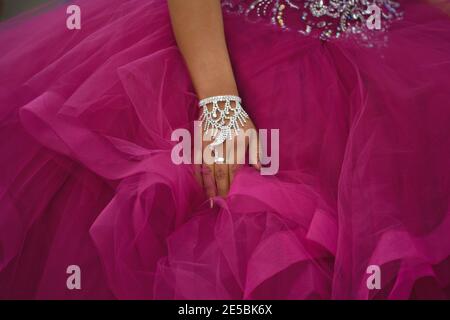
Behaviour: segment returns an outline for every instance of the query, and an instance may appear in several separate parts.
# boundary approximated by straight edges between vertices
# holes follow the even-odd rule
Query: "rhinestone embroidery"
[[[245,15],[250,18],[254,17],[261,18],[269,18],[271,23],[283,29],[294,30],[306,35],[314,34],[323,40],[337,39],[343,36],[349,36],[356,35],[368,46],[373,46],[374,35],[386,32],[393,20],[401,19],[403,15],[398,2],[393,0],[255,0],[251,1],[241,0],[224,0],[223,3],[224,8],[232,12],[237,12]],[[368,10],[371,5],[375,5],[380,8],[382,24],[380,30],[368,30],[365,21],[374,13]],[[302,23],[297,23],[295,27],[289,26],[285,19],[287,11],[295,13],[296,18]]]

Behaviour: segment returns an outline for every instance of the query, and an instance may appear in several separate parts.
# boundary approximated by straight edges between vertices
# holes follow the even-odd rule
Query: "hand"
[[[245,162],[247,153],[250,161],[255,169],[260,170],[261,166],[259,156],[259,142],[256,128],[250,117],[240,129],[239,136],[233,135],[232,140],[228,140],[220,145],[214,148],[214,152],[205,149],[209,147],[213,140],[211,136],[211,132],[203,135],[202,150],[204,154],[208,152],[214,153],[221,156],[223,161],[210,164],[206,163],[203,158],[203,164],[196,169],[196,178],[203,187],[210,201],[211,207],[213,206],[213,199],[216,195],[223,197],[227,196],[231,185],[236,174],[239,169]],[[238,150],[238,148],[243,148],[243,150]],[[239,140],[243,142],[238,143]]]

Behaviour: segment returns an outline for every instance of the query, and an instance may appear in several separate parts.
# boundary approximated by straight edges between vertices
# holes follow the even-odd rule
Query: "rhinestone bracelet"
[[[215,96],[203,99],[199,102],[199,107],[203,107],[203,111],[200,120],[204,122],[204,133],[207,134],[211,130],[214,140],[210,145],[211,149],[221,144],[227,139],[231,140],[233,136],[233,132],[238,135],[242,126],[247,122],[248,115],[242,107],[241,104],[242,101],[240,97],[231,95],[225,95],[221,96]],[[219,107],[219,102],[225,102],[223,107]],[[212,108],[209,110],[207,105],[212,105]],[[234,102],[234,107],[232,103],[232,102]]]

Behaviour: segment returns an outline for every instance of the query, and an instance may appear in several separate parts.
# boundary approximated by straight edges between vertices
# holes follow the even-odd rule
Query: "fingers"
[[[249,155],[250,164],[257,170],[261,170],[261,143],[255,128],[250,128],[251,133],[240,136],[240,140],[235,137],[229,141],[213,148],[213,149],[208,149],[212,139],[208,136],[203,138],[203,171],[201,177],[203,185],[207,195],[210,199],[216,196],[226,197],[229,191],[231,185],[239,169],[246,163],[245,159],[247,154]],[[210,158],[210,150],[212,153]]]
[[[204,189],[207,196],[210,202],[210,207],[213,208],[213,199],[217,194],[215,176],[215,170],[213,160],[212,162],[213,157],[210,149],[208,145],[211,143],[211,133],[204,134],[202,138],[202,159],[201,157],[203,163],[202,168],[202,176]]]
[[[217,194],[222,197],[226,197],[229,189],[229,174],[228,165],[225,163],[228,156],[226,151],[227,149],[225,143],[214,148],[215,161],[214,170],[215,181],[217,189]]]

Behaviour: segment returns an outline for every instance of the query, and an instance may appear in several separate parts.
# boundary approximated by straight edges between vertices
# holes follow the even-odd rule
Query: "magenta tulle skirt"
[[[425,1],[402,1],[405,18],[392,24],[387,45],[370,49],[349,39],[326,41],[275,28],[264,23],[250,22],[243,15],[224,13],[226,34],[236,78],[246,109],[258,128],[280,129],[280,170],[276,176],[263,176],[251,167],[241,168],[227,198],[215,198],[213,208],[192,174],[192,165],[175,165],[171,160],[171,132],[179,127],[191,130],[198,116],[197,99],[171,29],[166,0],[98,0],[76,2],[82,8],[82,30],[66,29],[66,4],[44,12],[29,14],[0,24],[0,298],[71,299],[450,299],[450,14],[445,9]],[[81,267],[81,290],[67,289],[67,267],[73,265]],[[369,288],[370,266],[380,267],[381,288]]]

